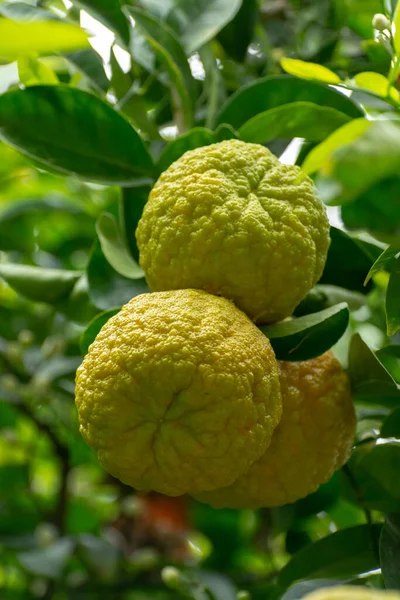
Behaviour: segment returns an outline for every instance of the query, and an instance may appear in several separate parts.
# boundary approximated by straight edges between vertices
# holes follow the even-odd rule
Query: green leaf
[[[14,21],[21,22],[27,21],[32,22],[32,21],[61,20],[56,14],[38,7],[27,4],[24,2],[5,2],[0,5],[0,14]]]
[[[331,227],[330,231],[331,243],[328,253],[327,260],[323,274],[319,282],[325,284],[331,284],[352,290],[356,290],[365,293],[369,289],[364,287],[365,278],[372,265],[381,253],[382,249],[380,245],[376,245],[363,239],[351,235],[338,228]]]
[[[159,59],[163,64],[170,78],[172,86],[176,93],[172,100],[177,102],[178,117],[187,128],[191,127],[193,118],[193,110],[194,82],[185,53],[174,33],[169,27],[157,21],[140,9],[129,7],[125,10],[135,19],[136,23],[141,29]]]
[[[258,4],[257,0],[243,0],[240,8],[233,20],[224,27],[218,34],[218,40],[227,54],[237,61],[242,62],[246,56],[247,49],[253,38],[254,31],[254,27],[256,23],[258,14]]]
[[[167,19],[171,24],[176,22],[181,41],[188,55],[197,50],[215,37],[219,31],[233,19],[239,10],[242,4],[242,0],[210,0],[182,1],[177,0],[172,6]]]
[[[284,58],[281,61],[281,65],[284,71],[291,75],[301,78],[319,81],[330,84],[336,84],[341,83],[340,77],[329,69],[321,65],[296,59]]]
[[[4,279],[15,291],[32,301],[44,302],[52,304],[58,301],[67,295],[81,275],[79,271],[73,271],[45,268],[20,264],[12,264],[0,263],[0,277]]]
[[[295,308],[295,316],[299,317],[320,311],[343,302],[347,303],[350,311],[355,311],[366,305],[366,299],[363,294],[337,286],[320,284],[315,286],[307,295],[301,303]]]
[[[52,84],[57,85],[59,82],[58,78],[52,69],[36,58],[31,55],[27,55],[18,59],[18,70],[20,81],[24,86],[39,84]]]
[[[120,201],[120,217],[121,227],[124,233],[124,237],[131,254],[135,261],[139,262],[139,251],[137,246],[135,233],[145,205],[148,199],[151,188],[147,185],[139,185],[134,187],[122,189]]]
[[[365,447],[360,446],[354,452],[348,465],[359,490],[353,500],[355,503],[359,503],[359,495],[368,507],[375,510],[387,511],[400,510],[400,485],[398,475],[400,463],[400,442],[390,442],[380,443],[385,440],[380,440],[377,444],[371,443]]]
[[[380,361],[389,372],[393,378],[396,382],[400,382],[400,345],[395,345],[391,344],[391,345],[384,347],[380,349],[376,352],[377,356]]]
[[[349,311],[346,303],[342,303],[316,313],[272,325],[260,327],[261,331],[268,337],[278,360],[293,361],[303,361],[319,356],[333,346],[343,335],[348,325],[349,319]]]
[[[360,131],[361,135],[354,136],[351,140],[347,139],[338,144],[328,166],[328,174],[335,178],[341,187],[338,198],[334,199],[335,203],[342,204],[352,201],[369,188],[383,179],[398,175],[400,166],[400,125],[396,122],[387,120],[383,121],[368,122],[370,126],[365,126],[364,131]],[[358,121],[354,121],[333,134],[327,141],[338,134],[343,130]]]
[[[397,5],[393,18],[394,33],[393,38],[394,47],[398,58],[400,57],[400,5],[398,2]]]
[[[152,160],[140,137],[124,118],[95,96],[83,91],[62,86],[33,86],[23,90],[14,90],[0,96],[0,137],[7,143],[36,160],[45,168],[82,177],[87,180],[108,184],[130,185],[140,175],[148,175],[154,172]]]
[[[365,280],[365,286],[371,278],[377,273],[383,270],[390,271],[394,262],[395,262],[396,258],[400,253],[400,246],[388,246],[375,262],[372,266]]]
[[[301,101],[308,102],[335,109],[355,119],[364,115],[361,109],[348,98],[336,90],[318,82],[305,81],[286,75],[263,78],[242,87],[230,97],[228,101],[224,104],[216,119],[216,124],[227,123],[238,129],[246,122],[258,114],[285,104]]]
[[[282,596],[281,600],[300,600],[304,598],[312,592],[316,590],[333,587],[346,584],[347,582],[344,580],[332,579],[316,579],[302,582],[296,584],[292,587]]]
[[[363,72],[356,75],[353,79],[357,86],[384,98],[390,98],[398,102],[400,99],[400,94],[390,83],[390,82],[386,77],[379,73],[371,72]]]
[[[96,229],[100,242],[101,248],[105,257],[113,268],[121,275],[129,279],[136,279],[143,278],[144,272],[130,254],[114,217],[109,213],[104,213],[98,217],[96,224]]]
[[[349,352],[349,374],[353,393],[358,399],[380,405],[393,404],[396,398],[400,398],[400,391],[398,386],[390,374],[381,363],[376,355],[367,345],[362,339],[360,335],[356,334],[351,340]]]
[[[60,302],[57,302],[56,306],[57,310],[61,312],[70,320],[81,325],[85,325],[98,313],[98,309],[93,305],[90,299],[88,289],[88,283],[86,274],[84,274],[77,281],[68,297]]]
[[[86,77],[97,91],[104,93],[108,90],[110,83],[105,73],[103,63],[99,55],[92,49],[77,51],[65,54],[65,58],[82,74]]]
[[[395,175],[378,181],[365,191],[357,192],[357,197],[349,203],[343,204],[341,210],[341,214],[344,225],[349,229],[358,230],[364,229],[376,238],[381,240],[386,243],[398,243],[400,238],[399,234],[400,230],[400,215],[398,209],[398,200],[400,192],[400,177]],[[343,190],[340,185],[326,200],[329,204],[333,200],[336,204],[346,198],[339,196],[338,192]],[[382,198],[385,198],[385,202],[382,202]]]
[[[160,172],[165,171],[172,163],[183,155],[187,151],[200,147],[216,143],[224,140],[237,138],[237,134],[228,126],[222,125],[215,132],[203,127],[196,127],[167,144],[167,145],[161,154],[157,165]]]
[[[380,433],[382,438],[395,438],[400,439],[400,408],[398,408],[393,411],[390,414],[386,419],[383,424]]]
[[[0,20],[0,57],[10,60],[14,60],[18,57],[33,53],[37,53],[43,55],[52,54],[56,52],[66,52],[84,48],[89,46],[87,35],[84,30],[76,25],[67,22],[55,21],[16,22],[2,17]]]
[[[120,0],[77,0],[74,2],[83,8],[96,19],[98,20],[117,35],[121,44],[128,46],[130,38],[129,24],[121,8]]]
[[[386,294],[386,307],[387,329],[387,335],[390,336],[394,335],[400,328],[400,304],[399,300],[400,296],[400,257],[397,257],[392,265],[390,277]]]
[[[400,561],[400,513],[393,513],[386,516],[385,522],[380,539],[380,551],[382,575],[387,588],[400,590],[400,571],[399,567]]]
[[[381,527],[380,525],[361,525],[343,529],[315,542],[296,553],[286,566],[280,571],[279,582],[283,587],[287,587],[297,580],[308,578],[332,577],[348,578],[374,569],[379,566],[379,557],[375,556],[373,539],[378,537]]]
[[[98,334],[103,326],[107,323],[110,318],[119,312],[119,308],[109,310],[105,311],[97,315],[89,324],[82,334],[80,340],[80,348],[83,355],[85,355],[88,351],[89,347],[95,339]]]
[[[70,538],[63,538],[58,540],[54,543],[44,548],[18,553],[17,558],[20,564],[30,573],[39,576],[46,577],[52,579],[58,579],[62,574],[64,569],[74,550],[75,544]]]
[[[320,106],[310,102],[303,102],[299,101],[283,105],[258,114],[240,127],[239,133],[244,141],[263,144],[278,138],[288,138],[301,137],[311,141],[321,141],[350,120],[349,116],[333,108]]]
[[[371,123],[364,118],[360,118],[352,121],[339,128],[308,154],[302,166],[306,174],[311,174],[323,168],[329,161],[334,151],[351,142],[358,138],[371,127]]]
[[[94,305],[101,310],[107,310],[111,308],[119,308],[133,297],[150,291],[146,283],[144,278],[134,280],[123,277],[116,272],[107,261],[102,251],[99,243],[95,243],[87,269],[87,273],[89,286],[89,295]]]

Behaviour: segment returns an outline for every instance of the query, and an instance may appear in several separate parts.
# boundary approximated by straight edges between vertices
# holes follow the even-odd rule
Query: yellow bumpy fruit
[[[354,586],[334,586],[336,587],[319,589],[304,597],[304,600],[400,600],[400,593],[393,591],[387,591]]]
[[[352,446],[356,422],[347,376],[331,352],[327,352],[318,358],[301,362],[278,362],[280,376],[283,410],[282,418],[274,433],[270,446],[259,460],[252,464],[248,471],[234,482],[231,486],[195,496],[200,500],[217,507],[244,508],[273,507],[291,503],[313,492],[323,483],[329,480],[335,470],[341,467],[349,457]]]
[[[76,401],[82,436],[97,452],[100,462],[109,473],[139,490],[153,490],[169,495],[177,495],[214,489],[231,483],[263,454],[281,417],[281,398],[277,363],[269,341],[248,318],[229,301],[197,290],[181,290],[142,295],[134,298],[103,326],[78,370],[76,381]]]
[[[196,288],[230,299],[254,321],[260,323],[275,322],[288,316],[320,278],[325,264],[329,241],[329,225],[324,206],[316,196],[312,181],[297,167],[284,165],[265,147],[236,140],[229,140],[187,152],[161,175],[151,192],[136,232],[141,264],[150,287],[155,291],[173,289]]]

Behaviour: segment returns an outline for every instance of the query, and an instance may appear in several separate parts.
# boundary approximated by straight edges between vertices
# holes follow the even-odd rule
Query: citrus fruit
[[[313,492],[323,483],[329,480],[334,471],[342,466],[349,457],[355,430],[355,416],[347,376],[333,354],[329,351],[317,358],[300,362],[278,362],[280,375],[283,410],[282,418],[273,435],[271,443],[262,457],[250,466],[249,470],[229,487],[198,495],[197,498],[216,507],[251,508],[281,506],[295,501]]]
[[[330,588],[325,588],[317,590],[305,596],[303,600],[400,600],[400,592],[382,590],[366,588],[367,587],[347,586],[337,586]]]
[[[76,385],[76,401],[82,436],[97,452],[100,462],[109,473],[139,490],[152,490],[171,495],[214,489],[231,483],[249,467],[265,450],[281,415],[281,398],[277,363],[269,341],[248,318],[228,300],[195,290],[182,290],[140,295],[134,298],[103,326],[77,372]]]
[[[329,225],[324,206],[317,197],[312,181],[297,167],[284,165],[265,147],[236,140],[229,140],[187,152],[164,172],[153,187],[136,232],[141,264],[150,288],[155,291],[171,289],[197,288],[230,299],[254,321],[260,323],[275,322],[288,316],[320,278],[325,264],[329,241]]]

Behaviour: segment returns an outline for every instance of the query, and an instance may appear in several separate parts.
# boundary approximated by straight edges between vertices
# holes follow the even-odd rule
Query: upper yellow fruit
[[[140,256],[140,262],[152,290],[198,288],[230,299],[256,322],[275,322],[288,316],[319,279],[324,268],[329,242],[329,226],[324,206],[316,196],[312,181],[303,175],[298,167],[283,165],[265,146],[230,140],[187,152],[162,174],[151,192],[136,233]]]
[[[106,470],[125,483],[141,490],[153,490],[170,495],[211,490],[231,483],[262,455],[281,416],[281,399],[277,363],[268,340],[247,317],[228,300],[193,290],[183,290],[140,295],[132,300],[102,328],[77,372],[76,397],[81,432],[88,443],[96,449],[100,461]]]
[[[341,366],[330,351],[317,358],[301,362],[279,362],[280,378],[283,408],[282,418],[274,433],[270,446],[259,460],[252,464],[248,471],[227,488],[198,495],[199,499],[216,507],[251,508],[279,506],[294,502],[316,490],[319,485],[329,480],[334,471],[342,466],[349,457],[355,430],[355,416],[347,377]]]
[[[304,597],[304,600],[400,600],[400,592],[388,591],[374,589],[370,589],[366,587],[346,586],[339,586],[335,587],[319,589]]]

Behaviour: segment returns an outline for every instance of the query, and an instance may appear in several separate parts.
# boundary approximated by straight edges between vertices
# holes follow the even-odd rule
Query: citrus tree
[[[400,113],[400,11],[395,0],[125,0],[56,0],[0,1],[0,598],[86,599],[299,600],[314,592],[316,600],[399,597],[400,583]],[[164,435],[160,454],[167,467],[153,472],[152,444],[120,445],[129,427],[124,377],[107,389],[108,359],[117,343],[121,368],[137,347],[145,358],[140,394],[145,408],[162,400],[165,389],[185,395],[188,364],[203,365],[204,357],[183,361],[181,352],[190,338],[193,356],[204,347],[215,357],[205,393],[225,400],[224,411],[207,409],[195,421],[206,456],[184,438]],[[204,236],[199,244],[194,235],[190,201],[168,213],[172,185],[187,202],[204,157],[233,183],[196,188],[193,198],[213,203],[216,197],[232,212],[216,214],[212,229],[198,216]],[[251,249],[243,260],[235,244],[221,252],[221,239],[242,235],[241,189],[247,185],[273,223],[289,224],[297,234],[280,242],[268,236],[256,245],[264,212],[250,229]],[[262,167],[276,198],[296,203],[303,193],[297,213],[279,221],[254,174]],[[244,411],[234,411],[244,378],[216,379],[222,359],[230,376],[239,360],[251,386]],[[172,325],[164,333],[164,355],[172,371],[153,363],[163,317]],[[88,386],[98,399],[103,395],[114,409],[92,419]],[[140,325],[126,344],[123,331],[130,312]],[[210,242],[218,264],[195,253]],[[263,290],[257,283],[265,271],[275,284]],[[227,301],[189,287],[231,298],[253,321]],[[211,438],[201,429],[205,423],[219,433]],[[250,278],[247,263],[258,266]],[[291,257],[304,266],[294,271]],[[267,365],[268,380],[259,385]]]

